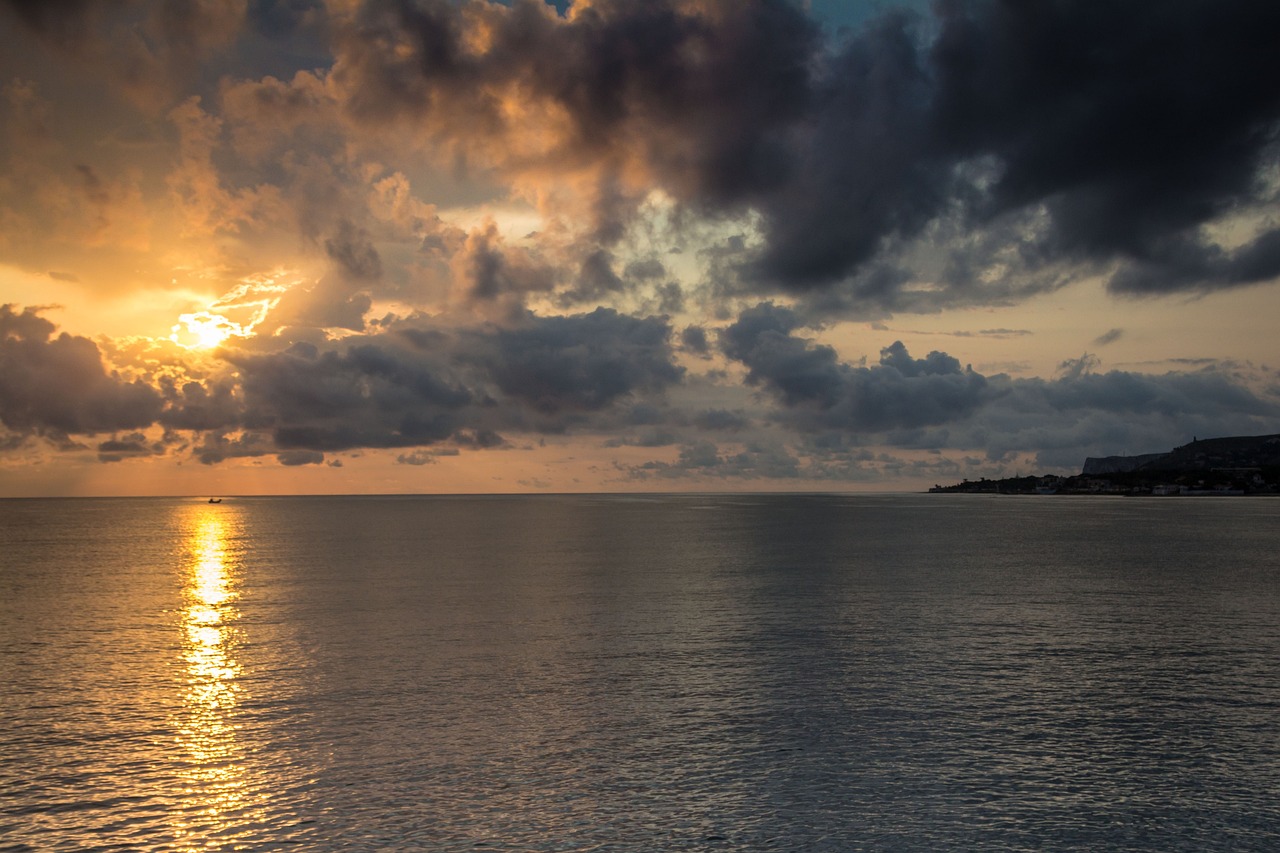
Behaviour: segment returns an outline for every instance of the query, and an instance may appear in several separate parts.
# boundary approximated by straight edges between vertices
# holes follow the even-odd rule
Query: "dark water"
[[[1275,850],[1280,838],[1280,501],[1261,499],[701,496],[696,497],[384,498],[229,499],[217,506],[190,500],[0,501],[0,846],[6,849],[581,850]]]

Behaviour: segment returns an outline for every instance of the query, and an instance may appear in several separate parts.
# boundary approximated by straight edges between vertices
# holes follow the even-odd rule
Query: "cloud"
[[[201,461],[260,455],[308,465],[350,448],[397,448],[401,461],[508,447],[539,434],[591,434],[604,443],[688,448],[669,470],[790,471],[861,477],[869,460],[848,457],[869,440],[911,449],[966,448],[1004,458],[1040,445],[1057,460],[1090,442],[1162,440],[1193,424],[1199,433],[1255,427],[1276,412],[1267,380],[1225,361],[1158,376],[1107,370],[1093,354],[1065,362],[1055,379],[1025,380],[975,371],[945,351],[916,356],[898,341],[860,362],[806,336],[834,319],[861,318],[888,332],[890,315],[959,306],[1006,305],[1093,275],[1121,296],[1196,294],[1272,281],[1280,274],[1280,229],[1275,228],[1280,98],[1269,81],[1280,9],[1254,2],[1097,4],[946,0],[921,13],[890,9],[839,35],[826,34],[801,4],[782,0],[592,0],[559,12],[536,0],[166,3],[7,2],[0,2],[20,73],[4,85],[0,235],[14,265],[98,292],[173,279],[175,299],[223,298],[208,310],[256,312],[255,335],[212,354],[162,357],[62,334],[34,311],[4,308],[0,416],[7,430],[63,442],[93,434],[103,460],[156,450],[155,433],[178,433]],[[932,333],[1011,340],[1030,329],[996,328]],[[132,104],[80,109],[109,89]],[[1098,352],[1125,334],[1114,328],[1091,342]],[[109,114],[113,134],[89,133]],[[1194,394],[1219,407],[1196,410]]]
[[[111,91],[123,93],[136,107],[157,111],[171,102],[182,85],[194,81],[201,63],[229,48],[241,33],[248,4],[246,0],[211,3],[99,3],[80,0],[53,0],[44,3],[27,0],[6,0],[0,4],[0,15],[11,16],[28,32],[58,53],[62,60],[93,71],[95,84],[108,81]]]
[[[108,463],[122,461],[127,458],[133,458],[150,456],[162,451],[162,447],[158,448],[147,444],[145,435],[141,433],[132,433],[124,437],[112,439],[101,442],[97,445],[97,449],[99,461]]]
[[[435,463],[437,454],[423,450],[416,450],[410,453],[396,455],[396,462],[399,464],[405,464],[415,466],[420,466]]]
[[[1124,334],[1124,330],[1120,328],[1113,328],[1095,338],[1093,342],[1095,346],[1106,346],[1120,339]]]
[[[294,467],[308,465],[318,465],[324,462],[324,453],[303,449],[287,450],[275,455],[281,466]]]
[[[343,25],[333,79],[341,101],[359,120],[420,122],[446,145],[462,143],[516,180],[537,180],[548,169],[587,175],[610,205],[594,208],[596,238],[611,242],[637,208],[645,183],[656,183],[687,210],[716,216],[756,213],[762,240],[735,263],[736,274],[751,291],[801,294],[836,287],[852,302],[901,308],[928,301],[927,291],[904,292],[922,273],[896,267],[904,241],[934,239],[951,220],[997,237],[980,254],[955,255],[938,300],[998,300],[1018,291],[1017,284],[977,285],[974,265],[990,265],[1014,243],[1023,274],[1046,273],[1031,289],[1061,285],[1053,262],[1115,264],[1110,286],[1115,292],[1144,293],[1213,289],[1268,280],[1280,273],[1275,231],[1229,250],[1204,242],[1199,229],[1229,211],[1269,202],[1258,175],[1276,159],[1270,129],[1280,116],[1280,102],[1264,81],[1280,11],[1241,0],[1219,4],[1128,3],[1122,10],[1074,4],[943,3],[931,21],[891,10],[832,46],[796,5],[777,3],[626,3],[603,0],[560,19],[541,3],[473,4],[464,15],[446,4],[367,3]],[[594,275],[588,288],[611,287],[612,278]]]
[[[128,380],[106,369],[98,346],[87,338],[63,333],[54,338],[55,325],[29,308],[17,314],[13,305],[1,305],[0,310],[0,423],[14,432],[45,435],[90,434],[144,428],[157,420],[164,404],[157,390],[139,380]]]
[[[692,325],[682,330],[680,338],[683,349],[691,353],[701,356],[705,356],[711,351],[705,328],[700,326]]]
[[[942,351],[915,359],[899,341],[881,350],[878,365],[867,367],[843,363],[833,349],[794,335],[803,324],[796,311],[764,302],[746,310],[720,334],[721,351],[748,368],[747,381],[764,389],[780,406],[771,419],[801,435],[846,435],[859,441],[922,449],[981,448],[996,459],[1018,452],[1041,452],[1047,462],[1059,466],[1074,458],[1116,452],[1115,448],[1156,450],[1183,442],[1186,434],[1251,434],[1268,432],[1280,414],[1280,400],[1258,390],[1265,382],[1220,364],[1194,373],[1143,374],[1117,370],[1099,372],[1100,360],[1090,353],[1062,362],[1057,379],[1016,379],[1005,375],[983,376]]]
[[[324,247],[329,258],[349,277],[358,280],[372,280],[380,278],[382,274],[382,261],[370,238],[368,231],[354,225],[346,219],[339,221],[335,234],[325,240]]]
[[[1176,5],[1137,0],[1117,9],[1066,3],[944,2],[927,15],[890,9],[835,38],[793,2],[595,0],[561,15],[543,2],[365,0],[351,3],[116,4],[6,4],[14,20],[57,52],[76,48],[95,61],[136,53],[133,69],[187,69],[153,75],[166,91],[206,69],[202,98],[168,96],[164,106],[183,143],[170,185],[190,231],[236,239],[228,258],[277,248],[294,227],[341,281],[310,288],[295,322],[359,331],[362,313],[383,297],[421,301],[445,290],[495,320],[549,293],[562,309],[622,302],[643,291],[659,312],[679,313],[689,292],[636,235],[651,228],[672,243],[731,222],[742,234],[711,271],[719,295],[784,296],[807,316],[877,317],[957,305],[1006,304],[1096,273],[1119,295],[1203,292],[1270,281],[1280,275],[1280,231],[1266,223],[1274,201],[1280,100],[1265,82],[1279,10],[1246,0]],[[446,227],[413,190],[437,200],[526,204],[546,225],[520,247],[503,238],[495,222]],[[115,180],[97,163],[82,162],[66,186],[89,200],[84,216],[132,201],[145,183]],[[262,47],[284,44],[330,54],[293,69]],[[235,74],[213,74],[234,58]]]
[[[598,410],[635,391],[658,392],[681,379],[684,370],[673,363],[670,342],[671,328],[663,318],[651,317],[642,319],[624,315],[610,309],[600,308],[588,314],[531,318],[512,328],[469,337],[475,355],[468,356],[482,362],[502,392],[544,414]]]
[[[923,359],[913,359],[899,341],[882,350],[878,367],[856,367],[840,362],[834,349],[813,343],[790,334],[802,324],[795,312],[765,302],[741,313],[738,321],[721,332],[721,347],[726,355],[748,366],[747,382],[763,386],[779,398],[788,411],[789,419],[810,424],[874,432],[940,423],[962,417],[988,400],[992,392],[984,377],[962,367],[957,360],[943,352],[931,352]]]
[[[641,480],[655,477],[673,479],[692,477],[764,479],[793,479],[801,476],[800,462],[794,455],[779,445],[750,444],[738,451],[722,452],[714,442],[704,440],[681,447],[676,462],[651,461],[625,469],[629,479]]]
[[[501,429],[557,433],[590,426],[593,416],[612,417],[607,410],[626,399],[656,395],[682,379],[682,370],[672,362],[669,325],[659,318],[638,319],[601,308],[589,314],[546,317],[528,315],[515,325],[443,329],[421,320],[400,322],[385,331],[350,336],[324,347],[302,342],[278,352],[226,351],[224,355],[239,374],[234,393],[214,383],[195,383],[167,390],[173,408],[162,420],[173,428],[236,429],[265,438],[206,441],[199,451],[208,462],[243,453],[257,455],[268,449],[325,452],[363,448],[425,447],[439,445],[484,450],[508,446]],[[402,453],[400,462],[419,465],[426,457]]]

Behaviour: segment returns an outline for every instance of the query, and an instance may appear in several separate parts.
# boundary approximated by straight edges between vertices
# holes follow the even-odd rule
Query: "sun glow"
[[[182,750],[179,765],[188,782],[186,808],[174,827],[179,836],[180,849],[205,849],[202,841],[212,837],[228,838],[260,818],[260,797],[246,768],[245,747],[239,736],[241,707],[247,685],[238,653],[244,640],[238,605],[241,558],[230,543],[241,536],[241,520],[234,507],[193,504],[185,509],[185,546],[189,555],[182,561],[181,660],[184,677],[181,712],[174,720]]]
[[[179,323],[172,327],[170,340],[187,349],[212,349],[222,344],[232,337],[249,337],[252,328],[247,329],[221,315],[205,311],[193,313],[179,315]]]
[[[288,270],[280,269],[272,272],[250,276],[243,279],[231,290],[210,304],[206,310],[179,315],[178,323],[171,327],[170,340],[188,350],[211,350],[234,338],[249,338],[288,290],[299,282],[296,275]],[[227,313],[239,319],[230,319]]]

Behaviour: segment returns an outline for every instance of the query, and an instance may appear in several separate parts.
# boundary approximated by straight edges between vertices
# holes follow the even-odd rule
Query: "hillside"
[[[1086,459],[1081,474],[1072,477],[1030,476],[993,480],[967,481],[951,486],[935,486],[930,492],[983,492],[1013,494],[1174,494],[1198,495],[1280,494],[1280,434],[1198,439],[1167,452],[1132,456],[1091,457]]]

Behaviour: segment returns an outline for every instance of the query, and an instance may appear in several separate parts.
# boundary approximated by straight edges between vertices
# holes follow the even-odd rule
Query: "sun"
[[[250,332],[224,316],[204,311],[179,315],[179,323],[173,326],[170,340],[187,349],[213,349],[233,337],[246,337]]]

